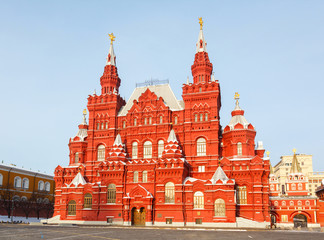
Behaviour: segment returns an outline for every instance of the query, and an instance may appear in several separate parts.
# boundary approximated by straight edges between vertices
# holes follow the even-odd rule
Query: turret
[[[194,63],[191,67],[193,79],[193,83],[195,84],[200,83],[210,82],[213,66],[209,59],[206,46],[207,44],[204,38],[202,27],[203,27],[203,23],[202,18],[199,18],[200,30],[197,43],[196,46],[196,52],[195,56]]]
[[[236,104],[234,109],[232,112],[232,117],[229,124],[224,128],[223,135],[223,157],[236,158],[244,158],[251,157],[255,156],[255,152],[254,148],[255,144],[254,141],[256,133],[253,126],[248,122],[244,116],[244,110],[241,109],[239,105],[239,94],[235,92],[235,96]],[[261,156],[264,152],[260,145],[261,148],[257,150],[261,150],[263,151],[258,151]]]
[[[114,39],[115,41],[115,37],[112,32],[109,36],[111,41],[109,51],[107,58],[106,65],[104,69],[104,73],[100,79],[101,89],[101,94],[117,94],[119,90],[120,83],[121,81],[118,75],[116,64],[116,57],[114,52],[113,43]]]

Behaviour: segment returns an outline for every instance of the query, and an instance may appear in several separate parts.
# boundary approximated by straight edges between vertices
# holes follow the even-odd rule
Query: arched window
[[[165,184],[165,203],[174,203],[175,201],[175,194],[174,183],[170,182],[169,182]]]
[[[77,151],[75,154],[75,163],[78,163],[79,161],[79,153]]]
[[[206,139],[204,138],[199,138],[197,141],[197,156],[206,156]]]
[[[194,208],[197,209],[204,209],[204,194],[202,192],[198,191],[194,193]]]
[[[43,181],[39,181],[38,184],[38,189],[39,191],[43,191],[44,189],[44,182]]]
[[[298,206],[301,206],[302,204],[302,202],[300,200],[297,202]]]
[[[292,201],[290,201],[290,206],[294,206],[294,202]]]
[[[237,156],[242,156],[242,144],[243,143],[239,142],[237,144]]]
[[[27,201],[28,200],[26,196],[22,196],[21,199],[23,201]]]
[[[49,203],[49,199],[48,198],[44,198],[43,203],[48,204]]]
[[[292,190],[296,190],[296,184],[294,183],[291,185],[292,189]]]
[[[137,142],[133,142],[132,145],[132,159],[137,159],[138,155],[138,143]]]
[[[108,129],[108,122],[105,123],[105,128]]]
[[[152,158],[152,143],[150,141],[146,141],[144,144],[144,158]]]
[[[105,146],[103,145],[99,145],[97,151],[97,161],[104,161],[105,159]]]
[[[152,117],[149,117],[149,124],[152,124]]]
[[[160,124],[164,123],[163,122],[163,116],[160,116]]]
[[[70,200],[72,201],[69,201],[68,206],[68,215],[73,216],[77,215],[76,214],[76,202],[74,200]]]
[[[194,116],[194,121],[197,122],[198,120],[198,115],[196,113]]]
[[[134,171],[133,180],[134,183],[137,183],[138,181],[138,171]]]
[[[24,189],[28,189],[29,187],[29,179],[28,178],[24,178],[22,184],[22,188]]]
[[[92,208],[92,195],[90,193],[86,193],[88,194],[85,194],[84,199],[84,208]]]
[[[21,188],[21,178],[17,176],[16,178],[15,176],[14,183],[14,187],[17,188]]]
[[[97,130],[101,129],[100,128],[100,123],[97,123]]]
[[[236,190],[237,190],[236,196],[237,198],[237,204],[247,204],[247,193],[246,186],[238,186]]]
[[[134,118],[134,122],[133,120],[134,126],[137,126],[137,118]]]
[[[147,123],[147,118],[145,116],[144,121],[144,125],[148,124]]]
[[[0,186],[4,185],[3,184],[3,176],[4,175],[0,174]]]
[[[282,201],[282,206],[286,206],[286,202],[284,201]]]
[[[163,140],[159,140],[158,143],[158,157],[162,157],[162,154],[164,150],[164,141]]]
[[[200,117],[200,121],[203,121],[203,114],[201,112]]]
[[[47,182],[45,184],[45,191],[49,192],[50,190],[50,184],[51,183]]]
[[[278,206],[278,201],[275,201],[274,204],[274,206]]]
[[[114,184],[110,184],[108,185],[107,198],[107,203],[116,203],[116,185]]]
[[[101,123],[101,129],[104,129],[104,123]]]
[[[178,117],[176,115],[174,119],[174,124],[177,124],[178,122]]]
[[[205,121],[208,121],[208,113],[205,113]]]
[[[298,190],[302,190],[302,183],[298,183]]]
[[[219,198],[220,199],[215,200],[215,216],[222,217],[222,216],[226,216],[225,205],[225,201],[223,199]]]
[[[123,125],[122,123],[123,128],[126,128],[126,121],[123,121]]]
[[[143,171],[142,174],[142,182],[145,183],[147,182],[147,171]]]

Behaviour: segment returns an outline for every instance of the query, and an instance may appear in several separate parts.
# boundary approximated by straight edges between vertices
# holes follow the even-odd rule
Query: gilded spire
[[[200,30],[202,30],[203,24],[203,22],[202,17],[199,18]]]
[[[236,105],[234,110],[241,110],[239,106],[239,102],[240,96],[238,92],[235,92],[234,98],[236,101]]]
[[[296,153],[296,149],[294,147],[293,151],[294,153],[293,157],[292,164],[291,168],[290,173],[300,173],[301,171],[301,169],[297,159]]]
[[[85,108],[83,111],[83,125],[87,125],[86,120],[87,111]]]
[[[113,40],[114,42],[116,37],[113,35],[113,33],[109,34],[108,33],[111,43],[110,42],[111,46],[113,44]]]
[[[207,52],[206,45],[207,45],[205,41],[202,28],[203,26],[203,22],[201,17],[199,18],[200,30],[197,45],[196,43],[197,47],[196,53],[200,52]]]
[[[108,53],[106,65],[111,65],[115,66],[116,65],[115,61],[116,58],[113,47],[113,40],[114,42],[116,37],[113,34],[113,33],[110,34],[108,34],[110,39],[110,44],[109,53]]]

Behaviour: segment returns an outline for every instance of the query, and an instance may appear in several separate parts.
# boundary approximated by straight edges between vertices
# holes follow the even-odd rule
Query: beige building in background
[[[298,163],[300,167],[302,172],[308,179],[308,189],[310,193],[310,195],[315,196],[316,196],[315,191],[318,186],[319,186],[323,178],[324,180],[324,172],[314,172],[313,170],[312,155],[302,154],[296,154]],[[286,191],[286,181],[290,171],[293,158],[293,155],[289,156],[281,156],[281,158],[280,162],[276,164],[273,168],[274,173],[277,178],[278,178],[279,184],[280,193],[285,195]]]

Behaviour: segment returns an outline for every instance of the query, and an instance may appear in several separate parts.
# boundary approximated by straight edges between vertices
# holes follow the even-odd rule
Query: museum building
[[[114,36],[110,33],[111,43],[103,75],[100,79],[101,94],[89,95],[87,107],[89,114],[88,123],[86,119],[87,111],[84,111],[84,118],[75,137],[69,140],[70,159],[67,167],[58,166],[55,170],[55,180],[56,186],[54,216],[58,221],[107,223],[129,225],[222,226],[265,226],[270,224],[269,183],[270,164],[269,157],[265,157],[262,141],[255,144],[256,132],[254,126],[245,119],[244,112],[239,105],[239,95],[235,93],[235,103],[230,122],[223,129],[220,122],[221,95],[219,81],[213,77],[213,64],[210,62],[200,18],[200,28],[193,65],[191,67],[193,81],[182,85],[182,100],[177,99],[167,82],[158,82],[136,87],[127,102],[118,94],[121,81],[118,75],[116,64],[116,58],[113,47]]]

